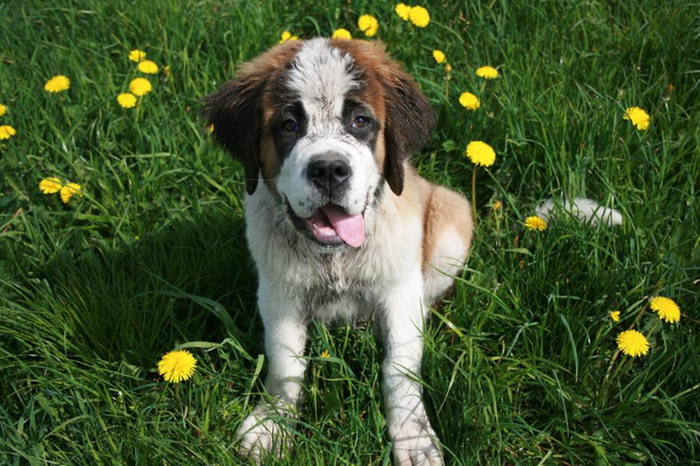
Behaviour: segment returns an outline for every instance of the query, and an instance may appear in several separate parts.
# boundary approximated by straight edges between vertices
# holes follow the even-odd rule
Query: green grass
[[[169,2],[73,0],[55,1],[0,2],[0,101],[10,109],[0,124],[11,124],[19,134],[0,144],[0,464],[237,464],[235,431],[263,389],[262,325],[255,309],[255,273],[243,239],[242,169],[212,144],[197,112],[199,99],[230,77],[238,65],[275,44],[285,28],[307,39],[345,26],[357,37],[356,19],[367,12],[380,19],[379,37],[417,80],[438,111],[438,126],[430,143],[414,160],[422,175],[469,194],[472,168],[462,153],[469,140],[486,140],[499,155],[491,171],[478,171],[479,224],[471,256],[453,297],[431,318],[427,331],[424,371],[425,396],[431,418],[451,464],[699,464],[700,445],[700,284],[700,130],[700,23],[697,6],[684,1],[443,1],[428,5],[433,21],[423,31],[399,20],[388,1],[220,1],[174,0]],[[311,335],[304,414],[297,425],[294,453],[279,464],[379,465],[391,463],[379,385],[381,350],[369,330],[317,326]],[[625,226],[611,230],[562,219],[541,233],[525,232],[521,222],[543,198],[561,196],[590,196],[625,213]],[[115,98],[137,74],[126,53],[138,47],[171,74],[151,77],[155,90],[144,99],[138,114],[118,107]],[[161,382],[154,369],[161,355],[179,345],[189,346],[200,362],[194,379],[176,387]],[[617,332],[633,326],[648,335],[652,351],[644,358],[615,357]],[[37,183],[50,175],[82,184],[85,195],[64,207],[56,196],[41,195]],[[661,324],[647,308],[649,297],[659,294],[675,299],[684,313],[679,325]],[[624,120],[624,108],[637,105],[653,115],[650,130],[641,133]],[[42,90],[45,80],[62,73],[73,81],[69,92],[51,96]],[[446,99],[443,68],[431,59],[434,47],[445,51],[454,69]],[[474,114],[461,108],[456,98],[467,89],[481,96],[482,108]],[[499,67],[502,78],[484,84],[472,71],[485,63]],[[622,309],[622,321],[614,325],[607,313]],[[490,205],[501,199],[504,209],[494,213]]]

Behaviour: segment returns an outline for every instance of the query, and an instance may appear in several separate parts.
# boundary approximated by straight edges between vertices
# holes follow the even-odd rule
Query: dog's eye
[[[284,120],[281,124],[281,129],[283,132],[290,133],[294,133],[299,131],[299,127],[297,123],[293,120],[291,119],[286,119],[288,120]]]
[[[368,117],[364,116],[359,116],[353,121],[352,126],[355,128],[363,128],[367,127],[370,123],[370,119]]]

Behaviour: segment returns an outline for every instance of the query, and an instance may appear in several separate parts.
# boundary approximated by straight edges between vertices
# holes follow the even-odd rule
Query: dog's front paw
[[[438,439],[427,418],[417,418],[415,419],[410,419],[394,430],[392,437],[393,441],[393,453],[396,466],[439,466],[444,464],[441,447],[439,446]]]
[[[285,451],[291,447],[288,426],[279,424],[286,418],[285,414],[273,411],[269,406],[261,404],[246,418],[239,429],[237,436],[239,444],[238,452],[241,457],[253,459],[258,465],[271,453],[280,458],[284,456]]]

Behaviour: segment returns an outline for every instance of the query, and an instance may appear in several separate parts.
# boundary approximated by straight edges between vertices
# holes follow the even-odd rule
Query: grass
[[[356,19],[365,12],[379,17],[379,37],[414,76],[432,102],[440,119],[431,143],[413,159],[423,176],[469,194],[472,168],[462,152],[470,140],[484,140],[497,149],[497,164],[477,173],[479,225],[473,250],[453,297],[433,315],[427,328],[424,379],[428,410],[451,464],[698,464],[700,421],[699,291],[700,261],[700,104],[697,6],[684,1],[434,2],[428,6],[433,20],[424,31],[400,20],[387,1],[217,1],[175,0],[168,2],[70,0],[59,2],[0,2],[0,100],[10,111],[0,121],[17,129],[17,136],[0,143],[0,464],[238,464],[234,432],[263,389],[262,326],[255,309],[255,274],[243,237],[242,169],[212,145],[197,113],[198,101],[234,73],[237,66],[276,43],[283,29],[307,38],[345,27],[357,37]],[[297,426],[294,452],[279,464],[379,465],[391,463],[378,378],[381,350],[369,330],[316,326],[309,343],[305,411]],[[625,225],[616,229],[589,227],[563,217],[541,233],[524,231],[522,223],[539,201],[552,196],[589,196],[624,212]],[[115,98],[137,74],[126,54],[137,47],[170,72],[149,78],[155,86],[136,112],[119,108]],[[159,356],[177,346],[189,347],[200,361],[194,379],[178,386],[166,385],[155,373]],[[633,326],[649,336],[650,354],[637,360],[616,354],[616,333]],[[85,195],[63,206],[57,196],[41,195],[37,183],[48,175],[82,184]],[[659,294],[675,299],[684,313],[679,325],[662,324],[648,308],[648,298]],[[643,133],[623,119],[625,107],[640,106],[652,115],[650,129]],[[69,92],[51,96],[42,90],[45,80],[62,73],[73,81]],[[431,57],[434,47],[444,50],[453,69],[447,98],[443,70]],[[467,89],[482,98],[482,108],[473,114],[460,107],[457,97]],[[485,83],[472,73],[484,63],[499,67],[501,78]],[[607,313],[622,309],[622,322],[612,323]]]

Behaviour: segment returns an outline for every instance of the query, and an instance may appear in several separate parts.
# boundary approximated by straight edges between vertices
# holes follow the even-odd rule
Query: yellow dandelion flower
[[[214,124],[211,124],[209,128],[209,132],[212,133],[214,132]]]
[[[70,80],[66,77],[62,75],[57,75],[46,82],[44,89],[48,92],[52,93],[56,93],[68,90],[70,86]]]
[[[75,195],[82,196],[82,191],[81,186],[75,183],[68,183],[60,189],[60,193],[59,193],[61,200],[64,204],[68,204],[71,198]]]
[[[639,107],[635,107],[627,108],[624,118],[626,120],[630,120],[633,125],[639,130],[648,130],[650,123],[650,117],[645,110]]]
[[[280,44],[285,42],[288,41],[299,40],[298,36],[293,35],[288,31],[284,30],[281,36],[281,40],[279,42]]]
[[[146,55],[146,53],[140,50],[136,49],[130,51],[128,58],[132,61],[137,63],[145,59]]]
[[[150,60],[144,60],[138,63],[137,69],[141,72],[147,74],[154,74],[158,73],[159,69],[156,63]]]
[[[502,208],[502,202],[499,200],[497,200],[493,202],[492,208],[494,212],[500,211]]]
[[[340,39],[347,40],[352,39],[351,33],[346,29],[342,28],[341,28],[335,30],[331,37],[334,39]]]
[[[445,63],[446,60],[446,56],[443,51],[439,50],[434,50],[433,52],[433,56],[436,62],[439,64]]]
[[[492,147],[481,141],[471,141],[466,148],[466,154],[472,163],[487,167],[491,166],[495,161],[496,154]]]
[[[0,140],[4,140],[8,139],[13,136],[17,133],[15,129],[11,126],[7,125],[4,125],[0,126]]]
[[[621,311],[611,311],[610,313],[610,317],[614,322],[618,322],[620,321],[620,317]]]
[[[524,223],[525,227],[531,230],[535,230],[542,231],[546,230],[547,224],[545,220],[537,216],[533,216],[526,218]]]
[[[170,72],[170,67],[171,66],[167,65],[163,68],[163,73],[165,76],[169,76]]]
[[[377,34],[379,25],[378,21],[375,17],[367,14],[361,16],[358,20],[358,27],[367,37],[371,37]]]
[[[646,336],[635,330],[627,330],[619,334],[616,339],[619,350],[625,354],[634,357],[648,354],[649,346]]]
[[[409,12],[409,18],[412,23],[416,26],[421,28],[425,28],[429,24],[430,20],[430,15],[427,9],[423,7],[419,6],[417,7],[412,7]]]
[[[188,350],[175,350],[164,355],[158,363],[158,372],[167,382],[176,383],[187,380],[192,377],[196,368],[197,362],[194,356]]]
[[[399,3],[395,8],[395,11],[398,16],[405,21],[408,21],[411,9],[411,7],[403,3]]]
[[[681,316],[680,308],[678,306],[673,300],[665,297],[656,297],[651,300],[650,306],[653,311],[658,313],[660,319],[664,320],[669,323],[674,323],[679,321]]]
[[[480,108],[481,103],[477,96],[469,92],[465,92],[460,95],[459,100],[460,104],[466,109],[474,111]]]
[[[5,105],[1,104],[0,105],[0,116],[4,116],[7,112],[7,107]]]
[[[39,186],[40,191],[44,194],[54,194],[60,191],[63,186],[62,182],[58,178],[54,177],[50,177],[44,179],[40,181]]]
[[[135,78],[130,82],[129,87],[130,92],[136,96],[143,96],[149,93],[152,89],[152,85],[147,79],[143,78]]]
[[[137,100],[136,96],[130,93],[121,93],[117,98],[118,104],[122,107],[127,109],[132,108],[136,105]]]
[[[327,351],[329,350],[325,350],[320,354],[321,358],[329,358],[330,356],[329,352]]]
[[[452,72],[452,66],[449,64],[448,63],[445,67],[445,72],[448,74]]]
[[[478,68],[476,71],[476,75],[479,77],[486,79],[494,79],[499,77],[499,71],[494,68],[490,66],[485,66]]]

